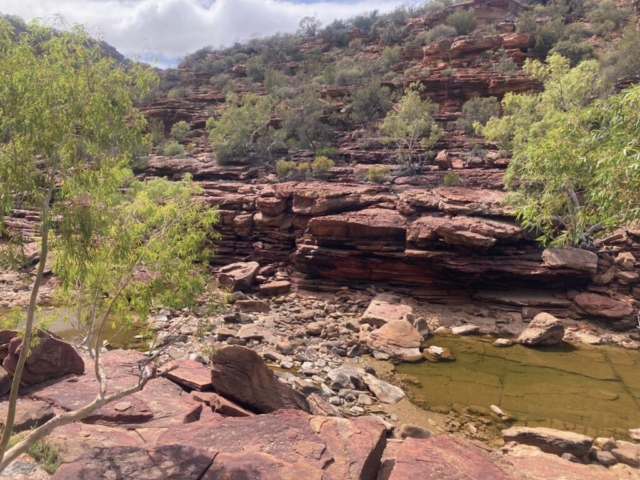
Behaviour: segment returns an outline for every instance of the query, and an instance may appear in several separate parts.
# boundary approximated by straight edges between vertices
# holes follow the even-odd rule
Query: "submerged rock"
[[[429,361],[433,362],[446,361],[454,361],[455,359],[453,355],[449,349],[445,347],[431,346],[423,351],[423,357]]]
[[[474,335],[480,333],[480,327],[476,325],[472,325],[464,325],[451,328],[451,333],[454,335],[464,336],[467,335]]]
[[[517,340],[521,344],[530,346],[539,345],[547,346],[561,344],[565,332],[563,323],[554,316],[547,313],[539,313],[530,323],[527,329],[521,333]]]
[[[579,457],[588,454],[593,445],[593,439],[587,436],[571,432],[547,428],[512,427],[502,431],[503,439],[507,442],[514,442],[537,447],[544,452],[559,455],[567,452]]]
[[[384,403],[394,404],[397,403],[405,397],[404,391],[398,387],[394,386],[367,373],[364,373],[362,377],[364,382],[369,389],[376,397],[380,401]]]
[[[390,359],[404,361],[412,362],[420,360],[422,356],[419,349],[422,341],[422,336],[408,321],[402,320],[396,320],[383,325],[381,328],[370,333],[367,339],[367,345],[370,350],[388,355]]]

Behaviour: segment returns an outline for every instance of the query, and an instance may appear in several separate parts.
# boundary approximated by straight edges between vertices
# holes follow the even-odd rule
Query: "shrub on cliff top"
[[[176,141],[180,142],[185,140],[191,133],[191,129],[189,125],[186,121],[179,121],[172,126],[171,131],[171,135]]]
[[[419,36],[423,44],[427,44],[438,41],[442,39],[452,37],[457,35],[457,30],[453,26],[441,24],[425,32],[422,32]]]
[[[323,178],[327,176],[335,165],[334,161],[324,156],[317,156],[311,165],[312,170],[314,175],[320,178]]]
[[[473,32],[477,26],[477,21],[473,9],[466,10],[460,10],[453,13],[447,18],[447,24],[454,28],[459,35],[467,35]]]

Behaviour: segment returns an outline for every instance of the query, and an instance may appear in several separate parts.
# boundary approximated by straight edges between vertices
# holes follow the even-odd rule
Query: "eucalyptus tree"
[[[101,343],[97,340],[108,322],[129,322],[134,316],[145,319],[151,307],[158,304],[179,306],[190,305],[205,288],[204,262],[209,251],[206,247],[217,213],[194,201],[197,188],[188,180],[174,184],[161,180],[145,183],[136,181],[129,166],[145,141],[146,121],[133,104],[156,84],[157,78],[150,68],[134,63],[122,65],[109,57],[81,26],[55,32],[42,24],[33,23],[17,36],[7,22],[0,19],[0,238],[0,260],[18,269],[24,244],[34,242],[38,245],[39,259],[23,321],[22,347],[12,383],[7,416],[0,440],[0,471],[56,427],[79,420],[110,402],[139,391],[157,372],[152,360],[142,365],[138,382],[125,390],[110,392],[100,360]],[[36,339],[36,316],[38,295],[48,262],[61,284],[56,296],[60,305],[73,306],[87,333],[85,341],[94,363],[94,372],[99,386],[95,400],[75,411],[59,414],[9,449],[23,368]],[[8,228],[3,218],[19,205],[39,213],[39,226],[35,238],[26,238]]]

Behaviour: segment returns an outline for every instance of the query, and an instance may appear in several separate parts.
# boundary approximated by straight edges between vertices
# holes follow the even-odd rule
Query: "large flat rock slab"
[[[360,417],[352,420],[312,416],[297,410],[282,410],[271,414],[240,418],[228,418],[171,427],[158,438],[158,444],[173,444],[178,442],[182,444],[196,446],[221,453],[212,467],[217,473],[226,472],[228,477],[221,476],[216,478],[245,478],[231,476],[228,472],[246,472],[250,465],[258,463],[264,467],[255,467],[255,471],[276,472],[285,472],[288,464],[295,472],[306,472],[313,478],[343,480],[372,480],[376,478],[381,456],[386,444],[385,427],[380,421],[372,417]],[[251,477],[247,478],[300,478],[287,476],[281,477],[274,472],[275,476]]]
[[[203,404],[193,401],[181,387],[165,378],[157,378],[149,381],[142,391],[105,406],[84,419],[85,423],[119,426],[136,426],[142,424],[148,427],[165,427],[178,423],[184,423],[198,420]],[[83,375],[67,377],[61,381],[48,385],[36,386],[29,392],[31,397],[66,411],[78,409],[94,400],[99,390],[98,383],[91,371]],[[101,359],[108,378],[108,393],[116,392],[136,385],[138,380],[139,364],[147,358],[141,353],[129,350],[114,350],[103,354]]]
[[[61,465],[53,476],[52,480],[106,479],[115,480],[163,480],[174,479],[195,480],[201,478],[212,463],[215,453],[194,447],[181,445],[164,445],[152,447],[118,447],[96,448],[88,452],[75,462]]]
[[[448,435],[442,435],[427,439],[421,439],[407,438],[397,453],[395,465],[388,480],[407,480],[411,479],[430,480],[509,480],[520,477],[499,467],[496,463],[497,459],[492,459],[487,452],[469,442]]]
[[[169,363],[164,368],[172,370],[165,376],[174,382],[192,389],[200,391],[205,391],[212,390],[210,371],[200,362],[192,360],[181,359]]]
[[[406,320],[413,312],[412,306],[403,305],[394,301],[387,295],[379,295],[373,299],[359,320],[360,323],[367,323],[377,328],[379,328],[388,323],[393,321]]]

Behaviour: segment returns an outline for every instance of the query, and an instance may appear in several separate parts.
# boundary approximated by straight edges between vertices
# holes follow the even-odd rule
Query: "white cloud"
[[[204,46],[231,45],[234,41],[249,39],[253,34],[268,35],[278,32],[290,32],[295,31],[301,18],[308,15],[315,15],[325,23],[337,18],[345,18],[359,13],[374,10],[389,11],[407,0],[353,0],[349,3],[334,3],[327,1],[312,3],[299,3],[289,0],[216,0],[212,1],[194,0],[3,0],[0,9],[2,13],[19,15],[26,20],[60,14],[70,23],[80,23],[92,28],[99,28],[104,34],[105,40],[125,54],[152,52],[167,58],[177,58]]]

